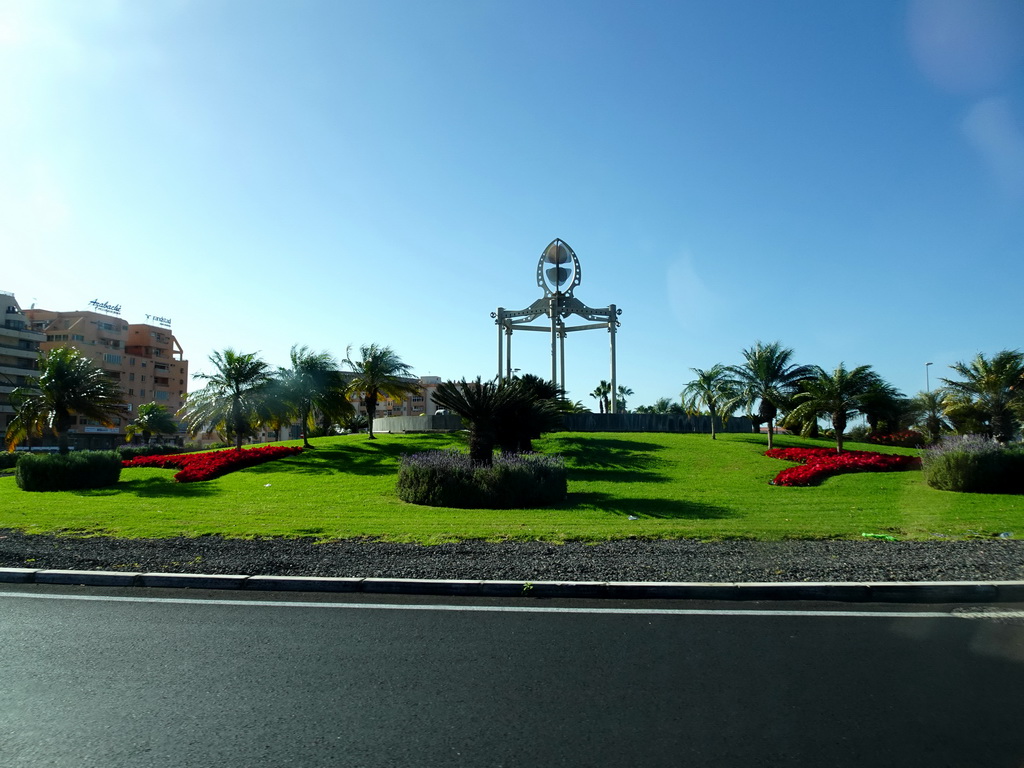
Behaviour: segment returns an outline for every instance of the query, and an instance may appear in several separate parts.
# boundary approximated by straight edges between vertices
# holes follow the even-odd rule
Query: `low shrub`
[[[494,509],[539,507],[559,503],[565,500],[567,493],[567,475],[561,457],[536,454],[498,455],[490,467],[474,465],[466,454],[455,451],[429,451],[405,456],[401,461],[396,488],[398,498],[411,503],[432,506]]]
[[[925,479],[929,486],[937,489],[957,492],[1019,494],[1024,493],[1024,446],[1004,446],[996,441],[980,435],[949,436],[925,451],[922,460]]]
[[[121,445],[115,449],[122,460],[130,460],[137,457],[159,455],[171,455],[183,453],[183,449],[176,446],[166,445],[138,446],[131,445]]]
[[[115,484],[119,480],[122,464],[120,457],[113,451],[76,451],[65,455],[57,454],[28,453],[22,455],[17,463],[15,476],[17,485],[25,491],[62,491],[104,487]]]
[[[923,447],[926,441],[924,436],[921,432],[914,430],[903,430],[903,431],[892,433],[871,433],[867,436],[867,440],[872,443],[880,445],[913,448],[919,448]]]
[[[21,454],[13,452],[4,452],[0,454],[0,471],[11,469],[15,467]]]

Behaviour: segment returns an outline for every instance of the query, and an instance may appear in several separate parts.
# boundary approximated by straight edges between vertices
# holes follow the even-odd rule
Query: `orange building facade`
[[[123,416],[116,425],[108,427],[86,419],[78,419],[71,431],[75,443],[81,447],[109,447],[123,441],[127,425],[133,420],[140,405],[154,402],[165,407],[172,416],[182,407],[187,390],[188,363],[177,340],[168,328],[162,325],[130,323],[113,314],[90,311],[55,311],[40,309],[28,309],[23,312],[32,331],[46,335],[39,348],[45,351],[62,346],[70,346],[87,356],[120,385],[126,403]]]

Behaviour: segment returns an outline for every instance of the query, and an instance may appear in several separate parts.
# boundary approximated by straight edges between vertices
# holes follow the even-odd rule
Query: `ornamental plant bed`
[[[210,480],[241,469],[258,465],[273,460],[300,453],[303,448],[295,446],[262,446],[248,449],[230,449],[218,451],[185,454],[147,456],[139,457],[123,462],[123,467],[142,467],[176,469],[181,470],[174,475],[174,481],[182,483]]]
[[[919,458],[905,455],[888,454],[866,451],[848,450],[838,454],[834,449],[822,448],[782,448],[765,451],[765,455],[777,459],[799,462],[802,466],[793,467],[783,470],[770,482],[774,485],[789,486],[809,486],[835,474],[855,472],[884,472],[920,468],[921,463]]]

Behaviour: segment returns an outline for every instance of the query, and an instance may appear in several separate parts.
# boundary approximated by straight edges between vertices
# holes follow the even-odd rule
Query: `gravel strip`
[[[444,579],[458,579],[691,582],[904,581],[989,581],[1024,580],[1024,541],[994,539],[922,542],[853,541],[705,542],[690,540],[622,540],[602,544],[474,541],[429,546],[356,540],[317,542],[311,539],[227,539],[213,536],[141,540],[32,535],[13,530],[0,530],[0,567],[21,568],[223,574]]]

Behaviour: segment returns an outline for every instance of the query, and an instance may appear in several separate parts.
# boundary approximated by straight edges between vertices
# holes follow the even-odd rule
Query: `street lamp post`
[[[926,390],[929,394],[931,392],[930,385],[929,371],[929,367],[934,363],[928,361],[925,365],[926,373]]]

